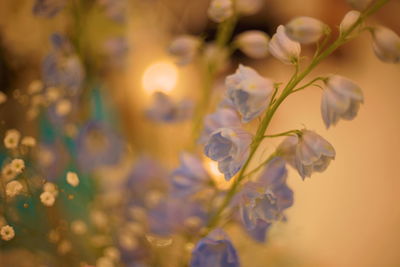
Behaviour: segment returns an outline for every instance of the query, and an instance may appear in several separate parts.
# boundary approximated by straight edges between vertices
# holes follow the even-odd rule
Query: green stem
[[[315,78],[306,84],[300,87],[293,90],[292,93],[299,91],[306,88],[307,87],[311,85],[313,85],[313,83],[320,80],[324,81],[327,79],[323,77],[318,77],[316,78]]]
[[[291,131],[286,131],[281,133],[270,135],[265,135],[262,137],[267,138],[272,138],[286,136],[293,134],[301,135],[301,131],[299,130],[289,130]]]

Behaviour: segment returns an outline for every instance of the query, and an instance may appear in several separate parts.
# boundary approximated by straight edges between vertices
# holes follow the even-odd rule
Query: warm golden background
[[[383,64],[373,54],[369,37],[367,33],[344,47],[317,69],[314,73],[336,73],[347,77],[357,82],[364,91],[365,103],[354,121],[341,123],[328,131],[324,128],[319,109],[320,89],[310,88],[289,98],[278,112],[270,130],[274,132],[306,126],[327,138],[335,146],[337,158],[324,174],[314,174],[312,178],[303,182],[294,170],[290,171],[289,183],[295,192],[295,205],[287,212],[288,222],[275,227],[268,244],[261,246],[249,240],[237,229],[230,229],[244,267],[285,266],[353,267],[391,267],[400,266],[400,142],[400,65]],[[175,129],[171,126],[154,126],[146,124],[140,114],[149,99],[141,84],[142,72],[153,62],[168,59],[165,48],[174,34],[211,32],[213,27],[206,19],[207,0],[166,0],[162,1],[133,1],[126,33],[132,46],[127,71],[112,76],[115,90],[111,94],[118,106],[125,123],[125,131],[139,149],[144,150],[150,143],[156,145],[151,152],[160,155],[165,155],[172,166],[176,163],[178,149],[183,146],[184,125]],[[7,47],[7,58],[12,60],[27,78],[19,84],[27,84],[38,71],[27,67],[35,68],[48,47],[47,35],[63,24],[63,17],[57,18],[51,24],[46,20],[33,18],[30,14],[31,0],[17,1],[1,0],[0,5],[0,30],[2,47]],[[265,7],[258,15],[246,18],[238,25],[246,29],[254,28],[273,31],[277,25],[286,23],[294,15],[313,16],[327,22],[333,29],[350,8],[343,0],[265,0]],[[278,81],[286,81],[291,69],[270,57],[264,61],[252,61],[241,57],[242,63],[254,66],[261,73]],[[180,73],[175,95],[180,97],[189,95],[195,97],[200,85],[194,67],[185,67]],[[394,0],[369,21],[373,23],[381,23],[400,33],[400,1]],[[266,148],[273,148],[277,143],[267,144]],[[227,73],[233,71],[233,66]]]

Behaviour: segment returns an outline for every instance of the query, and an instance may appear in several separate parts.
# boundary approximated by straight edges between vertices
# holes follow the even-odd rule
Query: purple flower
[[[34,15],[49,18],[53,17],[59,13],[64,7],[66,5],[66,1],[64,0],[36,0],[32,10]]]
[[[151,106],[146,113],[149,118],[157,122],[178,122],[183,121],[191,117],[192,109],[192,102],[188,101],[189,100],[184,100],[180,102],[175,102],[167,95],[161,92],[156,92],[153,97],[153,102]]]
[[[208,266],[219,267],[239,267],[240,265],[237,253],[226,233],[220,229],[216,229],[207,236],[200,240],[192,253],[192,257],[190,265],[192,267],[204,267]]]

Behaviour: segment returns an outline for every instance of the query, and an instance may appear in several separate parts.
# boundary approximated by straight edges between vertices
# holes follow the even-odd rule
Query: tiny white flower
[[[28,136],[26,136],[22,138],[21,143],[22,145],[30,147],[34,147],[36,144],[36,139],[34,137]]]
[[[355,10],[351,10],[345,15],[341,23],[340,24],[340,33],[343,34],[343,33],[348,31],[358,20],[361,14],[360,12]]]
[[[252,58],[262,58],[266,56],[268,52],[268,48],[269,36],[265,33],[261,31],[254,30],[250,30],[242,33],[237,36],[235,42],[239,49],[248,56]]]
[[[87,231],[87,225],[81,220],[76,220],[71,222],[71,228],[72,232],[78,235],[82,235],[86,233]]]
[[[29,93],[27,94],[35,94],[41,92],[44,86],[43,85],[42,81],[38,80],[35,80],[33,81],[29,84],[27,92]]]
[[[12,166],[10,165],[12,164],[9,164],[5,165],[2,169],[2,178],[6,180],[4,181],[9,181],[15,178],[17,174],[14,170]]]
[[[275,57],[285,64],[294,64],[298,62],[301,51],[301,47],[299,43],[291,40],[286,34],[284,25],[279,25],[277,31],[272,37],[269,43],[269,52]]]
[[[215,22],[219,23],[224,21],[233,15],[234,11],[233,10],[233,5],[232,0],[212,0],[208,9],[208,14],[209,18]]]
[[[372,45],[374,51],[376,55],[381,61],[389,63],[400,63],[400,36],[390,29],[381,26],[379,27],[375,27],[371,30],[373,41]]]
[[[348,79],[338,75],[331,75],[326,81],[321,103],[321,109],[322,117],[327,128],[337,123],[339,119],[352,120],[357,114],[359,109],[360,103],[363,103],[363,94],[360,88],[352,81]]]
[[[56,197],[58,196],[58,190],[55,184],[50,182],[46,182],[43,186],[43,191],[51,193]]]
[[[67,172],[66,177],[66,179],[67,183],[74,187],[77,187],[78,186],[80,181],[79,182],[79,178],[78,175],[74,172]]]
[[[235,5],[237,12],[243,15],[252,15],[256,13],[261,10],[262,7],[264,2],[263,0],[236,0],[235,3]]]
[[[8,183],[7,182],[6,189],[6,195],[11,198],[19,194],[23,189],[23,185],[18,181],[15,180]]]
[[[304,44],[308,44],[317,42],[323,35],[327,28],[325,24],[319,20],[311,17],[301,16],[303,17],[297,17],[291,20],[285,27],[287,36],[294,41]]]
[[[373,0],[347,0],[347,1],[350,5],[356,9],[361,10],[363,10],[367,8]]]
[[[72,107],[72,105],[70,101],[66,99],[61,99],[56,105],[56,111],[57,115],[61,116],[65,116],[66,115],[71,111]]]
[[[53,206],[54,202],[55,202],[55,198],[54,194],[46,191],[44,192],[40,195],[40,199],[43,204],[44,205],[49,207]]]
[[[196,55],[200,46],[201,46],[201,42],[199,38],[194,36],[187,35],[183,35],[174,39],[171,43],[168,49],[169,53],[176,57],[177,59],[177,64],[180,65],[184,65],[190,63]]]
[[[21,136],[20,132],[14,129],[7,130],[5,137],[3,141],[4,141],[4,146],[9,149],[13,149],[17,147]]]
[[[13,227],[9,225],[4,225],[6,226],[1,227],[0,231],[0,235],[3,240],[8,241],[14,238],[15,234],[14,228]]]
[[[2,104],[6,102],[7,100],[7,95],[1,91],[0,92],[0,104]]]
[[[25,167],[25,164],[23,160],[21,159],[13,159],[10,164],[15,173],[19,174],[22,173]]]

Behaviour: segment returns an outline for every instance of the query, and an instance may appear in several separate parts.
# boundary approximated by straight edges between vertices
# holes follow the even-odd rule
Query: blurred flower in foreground
[[[173,40],[168,48],[169,53],[176,57],[176,61],[178,65],[184,65],[189,63],[193,60],[197,53],[202,43],[199,37],[188,35],[182,35],[177,37]]]
[[[273,83],[272,81],[261,76],[252,68],[241,65],[240,64],[236,72],[226,78],[227,95],[231,100],[236,108],[242,116],[242,122],[248,122],[261,114],[268,106],[271,100],[271,95],[273,91]]]
[[[304,17],[297,17],[293,19],[285,25],[286,33],[289,38],[300,43],[304,44],[308,44],[316,42],[320,39],[326,30],[327,26],[319,20],[311,17],[307,17],[303,16]]]
[[[235,40],[235,43],[241,51],[249,57],[258,59],[265,57],[268,53],[268,48],[269,36],[265,33],[261,31],[253,30],[249,30],[251,31],[246,31],[238,35]]]
[[[232,0],[212,0],[208,9],[208,15],[211,20],[215,22],[219,23],[224,21],[233,15],[234,11],[233,10],[233,5]]]
[[[335,150],[331,144],[319,135],[312,131],[308,130],[302,130],[302,134],[299,136],[289,136],[281,143],[277,150],[282,156],[292,167],[296,168],[298,172],[303,179],[306,177],[310,177],[313,172],[322,172],[326,170],[331,160],[335,158]]]
[[[352,120],[357,114],[359,109],[360,103],[363,103],[363,94],[360,88],[352,81],[348,79],[338,75],[333,75],[328,77],[325,83],[326,85],[323,91],[322,99],[321,104],[321,109],[322,117],[327,128],[331,126],[336,124],[340,118],[347,120]]]
[[[392,30],[382,26],[371,28],[371,32],[373,40],[372,46],[374,51],[376,55],[381,61],[389,63],[400,63],[400,37]]]
[[[291,40],[286,34],[285,30],[285,26],[281,25],[277,27],[277,31],[272,37],[269,43],[269,51],[274,57],[278,59],[282,62],[286,64],[295,64],[299,61],[299,57],[301,52],[301,47],[299,43]]]
[[[153,102],[150,107],[146,112],[147,116],[151,119],[158,122],[180,122],[186,120],[190,118],[192,113],[192,108],[193,106],[191,101],[187,100],[183,100],[179,102],[175,102],[167,95],[161,92],[156,92],[153,96]]]
[[[266,232],[273,222],[280,221],[285,219],[283,212],[293,204],[293,192],[286,184],[287,172],[284,159],[279,158],[275,158],[267,164],[258,181],[247,183],[241,192],[236,197],[240,207],[241,218],[244,225],[249,234],[256,240],[260,242],[264,242],[266,238]]]
[[[59,13],[64,7],[66,4],[66,0],[36,0],[34,5],[33,8],[33,14],[37,16],[40,16],[49,18],[53,17]]]
[[[220,229],[216,229],[207,236],[200,240],[197,244],[195,248],[192,253],[192,257],[190,265],[192,267],[203,267],[207,266],[220,267],[239,267],[240,265],[237,253],[231,242],[225,232]]]
[[[248,156],[250,143],[251,143],[252,135],[242,129],[238,128],[220,128],[212,133],[208,141],[205,146],[204,151],[205,155],[213,160],[218,162],[218,168],[220,172],[224,174],[226,180],[230,180],[241,168],[246,160]]]

